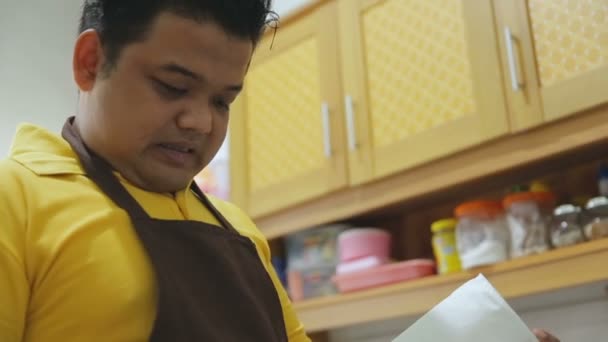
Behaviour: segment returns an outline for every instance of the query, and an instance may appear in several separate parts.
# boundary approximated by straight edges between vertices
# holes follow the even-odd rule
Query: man
[[[80,91],[78,113],[66,122],[61,137],[33,125],[21,125],[15,137],[9,158],[0,164],[0,342],[59,341],[309,341],[270,263],[270,250],[264,237],[238,208],[216,199],[208,199],[191,180],[213,158],[225,138],[230,106],[241,89],[254,49],[263,32],[270,9],[270,0],[85,0],[73,58],[73,77]]]

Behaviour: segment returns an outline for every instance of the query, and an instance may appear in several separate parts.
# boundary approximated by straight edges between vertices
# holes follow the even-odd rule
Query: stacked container
[[[430,260],[416,260],[394,263],[389,260],[390,253],[391,237],[389,233],[383,230],[374,228],[360,228],[343,232],[339,237],[338,241],[340,253],[340,262],[337,275],[333,279],[340,292],[349,292],[396,283],[434,274],[436,265]]]
[[[560,248],[576,244],[584,241],[583,229],[581,225],[581,208],[571,204],[564,204],[559,206],[555,209],[551,227],[550,236],[551,243],[554,248]]]
[[[555,197],[553,193],[546,191],[541,191],[537,192],[526,192],[516,193],[505,197],[503,204],[506,211],[506,217],[510,232],[510,252],[512,258],[541,253],[550,248],[549,239],[549,229],[551,221],[553,209],[555,205]]]
[[[359,228],[345,231],[338,238],[338,246],[340,258],[340,262],[337,269],[337,274],[342,274],[355,272],[378,266],[385,264],[389,261],[390,255],[391,235],[387,232],[383,230],[374,228]]]
[[[608,197],[601,196],[592,199],[587,202],[585,216],[586,214],[587,223],[584,229],[585,237],[589,240],[594,240],[606,237],[608,237]]]
[[[330,295],[337,293],[337,289],[331,280],[335,273],[339,259],[337,245],[337,241],[339,234],[349,227],[345,225],[331,225],[312,229],[292,235],[286,238],[287,248],[287,281],[290,295],[293,301],[297,301],[314,297]]]
[[[462,204],[456,208],[455,213],[458,219],[458,223],[456,228],[457,246],[462,266],[465,269],[469,269],[479,266],[488,265],[507,260],[509,256],[509,246],[510,234],[505,220],[505,216],[502,203],[493,201],[475,201]]]

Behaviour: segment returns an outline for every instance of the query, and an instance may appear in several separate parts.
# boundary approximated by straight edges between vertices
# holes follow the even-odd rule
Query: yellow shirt
[[[64,139],[33,125],[22,125],[18,130],[8,159],[0,162],[0,342],[34,341],[39,342],[97,342],[133,342],[146,341],[151,332],[156,310],[155,283],[151,266],[125,212],[121,210],[86,177],[75,154]],[[226,202],[211,198],[213,203],[241,234],[253,240],[263,263],[270,275],[280,297],[289,341],[309,341],[270,262],[270,251],[266,240],[250,219],[236,207]],[[170,220],[196,220],[218,225],[217,221],[189,190],[172,195],[146,192],[121,179],[122,183],[152,217]]]

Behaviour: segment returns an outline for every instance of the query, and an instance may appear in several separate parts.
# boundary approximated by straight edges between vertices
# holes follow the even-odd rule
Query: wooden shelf
[[[506,262],[492,266],[452,275],[431,277],[389,286],[358,292],[296,303],[295,308],[307,331],[314,332],[405,316],[419,315],[428,311],[465,282],[482,272],[505,298],[511,299],[553,291],[608,280],[608,239],[603,239]]]
[[[566,119],[547,124],[528,131],[510,135],[440,160],[373,182],[339,191],[263,217],[254,217],[255,222],[268,239],[278,238],[314,226],[347,219],[399,204],[408,203],[435,196],[463,196],[467,193],[478,193],[491,186],[509,186],[533,174],[540,174],[595,157],[605,152],[608,145],[608,105],[587,112],[574,115]]]

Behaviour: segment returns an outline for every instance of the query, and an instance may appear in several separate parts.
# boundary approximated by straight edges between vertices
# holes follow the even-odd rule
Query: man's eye
[[[214,102],[215,106],[221,111],[225,112],[229,111],[230,107],[230,103],[229,105],[228,102],[222,99],[216,99]]]
[[[177,87],[175,87],[169,84],[159,80],[155,80],[156,84],[157,84],[161,94],[162,95],[168,98],[173,99],[185,96],[188,92],[188,89],[181,88]]]

